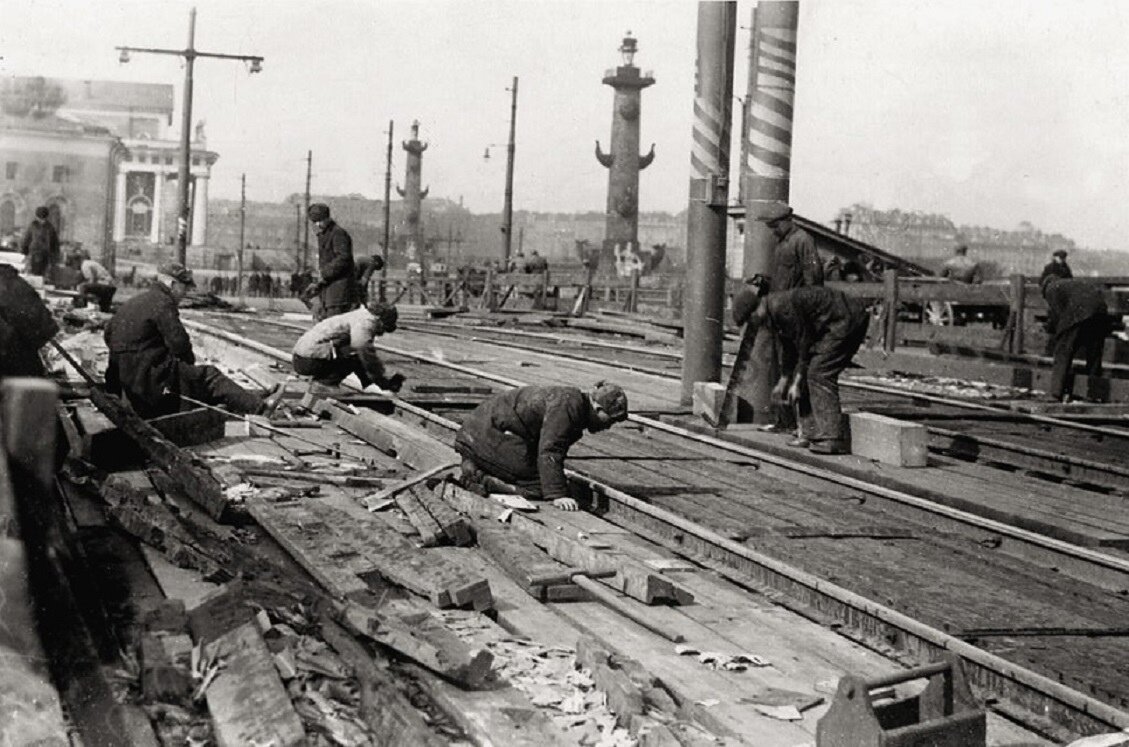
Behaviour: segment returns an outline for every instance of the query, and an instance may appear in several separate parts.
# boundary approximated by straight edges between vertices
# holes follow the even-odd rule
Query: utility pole
[[[507,161],[505,195],[502,230],[503,234],[503,251],[504,267],[508,267],[511,253],[512,239],[513,197],[513,177],[515,154],[515,142],[518,84],[518,77],[514,75],[511,90],[512,95],[509,137],[507,149]]]
[[[379,297],[382,303],[385,299],[386,283],[389,260],[391,229],[390,218],[390,203],[391,187],[394,120],[389,120],[384,193],[384,234],[382,252],[383,265],[381,269],[381,279],[379,289]]]
[[[134,47],[115,47],[120,52],[119,60],[122,64],[130,61],[130,53],[137,52],[178,56],[185,60],[185,78],[183,96],[180,147],[180,159],[178,171],[177,261],[186,265],[187,260],[188,229],[191,213],[188,200],[189,190],[191,147],[191,132],[194,64],[196,58],[232,59],[250,63],[249,72],[253,74],[261,71],[264,58],[260,56],[202,52],[194,48],[196,10],[193,6],[190,12],[187,46],[184,50]]]
[[[294,205],[296,213],[295,234],[295,266],[296,270],[299,274],[303,272],[304,268],[302,264],[302,236],[301,236],[303,220],[302,219],[302,205],[296,201]]]
[[[308,217],[310,204],[310,197],[312,170],[312,150],[309,150],[307,156],[307,169],[304,202],[304,215],[308,218],[304,222],[305,225],[303,247],[303,269],[308,268],[309,258],[309,224]]]
[[[241,176],[241,194],[240,223],[239,244],[237,254],[237,293],[242,301],[243,295],[244,253],[245,231],[246,203],[246,177],[244,172]]]

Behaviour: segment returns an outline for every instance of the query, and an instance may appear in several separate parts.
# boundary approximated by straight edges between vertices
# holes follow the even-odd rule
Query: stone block
[[[861,412],[850,414],[851,453],[861,457],[896,466],[909,467],[927,467],[928,439],[926,428],[922,425],[872,413]]]
[[[692,411],[694,415],[704,417],[710,424],[715,425],[720,422],[722,412],[725,402],[725,385],[715,382],[695,382],[693,386],[692,399]],[[735,422],[737,398],[733,397],[729,403],[728,422]]]

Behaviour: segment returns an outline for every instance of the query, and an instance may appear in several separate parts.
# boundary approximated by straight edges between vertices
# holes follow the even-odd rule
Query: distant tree
[[[54,114],[66,101],[66,94],[60,86],[41,77],[22,80],[9,79],[0,91],[0,110],[7,114],[22,117],[30,116],[38,119]]]

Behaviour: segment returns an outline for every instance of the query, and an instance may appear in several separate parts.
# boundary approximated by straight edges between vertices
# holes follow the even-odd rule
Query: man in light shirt
[[[374,337],[395,331],[398,317],[397,308],[370,297],[369,302],[360,308],[323,319],[299,338],[292,351],[293,368],[298,375],[312,376],[317,384],[327,387],[336,387],[350,374],[356,375],[364,389],[373,384],[392,392],[399,391],[405,378],[400,373],[386,378],[383,364],[376,352],[373,342]]]
[[[80,250],[78,257],[80,263],[79,267],[83,280],[77,287],[80,299],[96,303],[101,311],[107,313],[111,312],[111,303],[116,291],[116,285],[113,277],[105,267],[91,258],[90,254],[85,250]]]

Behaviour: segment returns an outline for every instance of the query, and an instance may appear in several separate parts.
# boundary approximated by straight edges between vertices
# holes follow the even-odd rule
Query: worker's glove
[[[553,506],[565,511],[576,511],[580,509],[576,500],[570,497],[561,497],[563,498],[558,498],[552,501]]]
[[[308,285],[302,292],[302,298],[307,301],[316,297],[320,294],[324,287],[321,282],[316,282]]]
[[[390,377],[377,382],[378,385],[381,389],[395,393],[398,393],[401,389],[405,380],[404,374],[397,373]]]
[[[772,390],[771,397],[774,402],[783,402],[787,393],[789,384],[789,377],[784,376],[780,378]]]

